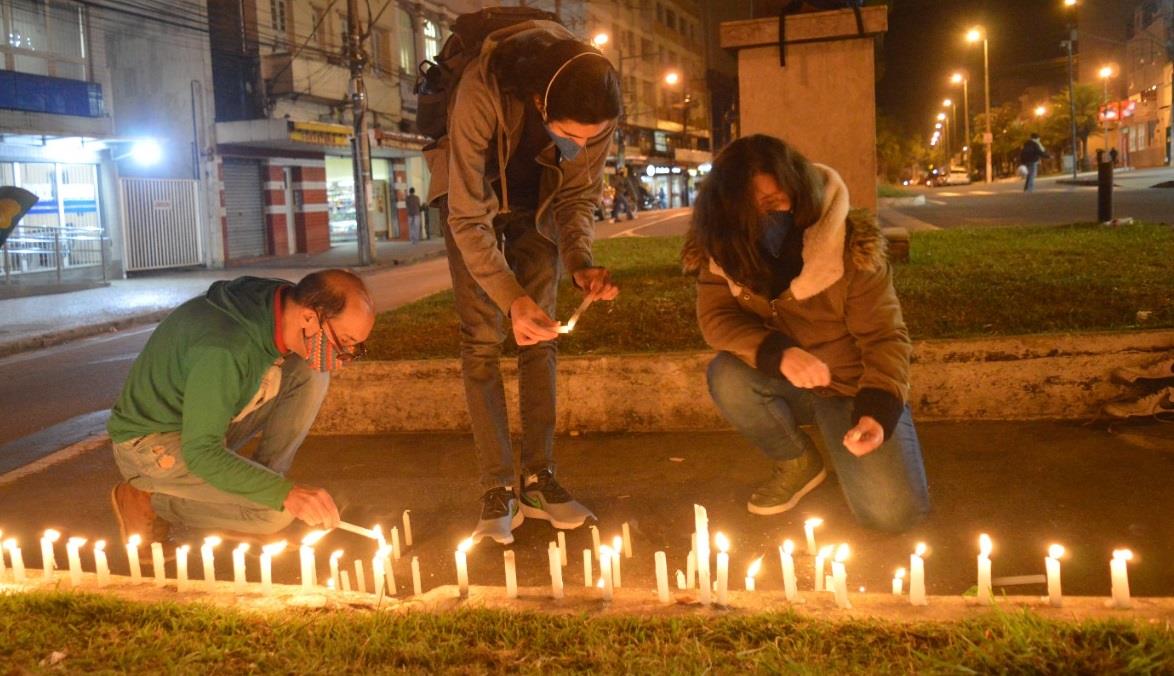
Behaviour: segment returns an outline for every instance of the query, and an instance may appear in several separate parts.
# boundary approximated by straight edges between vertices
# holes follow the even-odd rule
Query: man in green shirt
[[[278,532],[297,518],[314,527],[333,528],[340,520],[332,497],[323,489],[293,484],[284,477],[319,410],[328,388],[330,371],[361,355],[374,322],[374,305],[361,279],[341,269],[312,273],[295,285],[282,280],[247,277],[213,283],[205,295],[184,303],[159,324],[131,370],[108,424],[117,464],[125,480],[112,490],[112,503],[124,539],[136,533],[147,539],[164,540],[171,525],[259,534]],[[258,432],[262,438],[251,460],[236,454]]]

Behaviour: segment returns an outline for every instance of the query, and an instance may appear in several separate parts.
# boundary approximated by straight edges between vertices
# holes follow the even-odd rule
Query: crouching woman
[[[919,442],[908,405],[911,344],[893,285],[882,236],[873,218],[850,210],[847,189],[835,170],[812,163],[780,139],[759,135],[738,139],[721,152],[701,188],[683,253],[684,268],[697,276],[697,313],[703,337],[718,353],[708,368],[708,389],[724,417],[774,462],[772,476],[756,488],[747,505],[752,514],[769,515],[789,511],[828,476],[819,452],[802,425],[814,425],[822,437],[850,510],[862,525],[899,533],[922,519],[929,510],[928,492]]]

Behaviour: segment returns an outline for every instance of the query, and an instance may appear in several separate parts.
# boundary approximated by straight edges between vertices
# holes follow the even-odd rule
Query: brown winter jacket
[[[882,234],[874,219],[858,212],[849,213],[847,188],[835,171],[817,164],[825,179],[821,218],[803,233],[803,268],[787,290],[773,300],[744,288],[728,278],[717,264],[699,252],[685,251],[686,266],[698,268],[697,313],[703,336],[712,348],[732,353],[750,365],[778,376],[778,357],[784,347],[798,346],[827,363],[833,383],[816,393],[854,397],[863,390],[872,390],[873,406],[857,404],[858,413],[871,415],[876,408],[891,409],[908,401],[911,343],[893,285]],[[878,419],[889,434],[896,421]],[[893,399],[888,405],[875,399]],[[764,356],[773,351],[774,360]]]
[[[431,173],[428,201],[448,195],[448,226],[471,275],[499,308],[508,313],[513,300],[527,294],[516,279],[497,244],[492,223],[497,214],[509,211],[509,190],[503,171],[521,139],[526,102],[502,92],[489,65],[495,46],[507,40],[525,40],[537,37],[574,38],[573,34],[559,24],[546,21],[529,21],[497,31],[485,39],[480,56],[466,67],[460,79],[450,115],[448,135],[424,154]],[[614,131],[614,122],[589,142],[585,150],[572,161],[559,161],[552,141],[536,159],[544,168],[541,176],[536,221],[538,231],[558,247],[565,272],[571,274],[592,265],[591,248],[594,230],[594,210],[602,191],[603,168]],[[495,146],[502,188],[500,204],[491,182],[499,176],[490,175],[487,166]]]

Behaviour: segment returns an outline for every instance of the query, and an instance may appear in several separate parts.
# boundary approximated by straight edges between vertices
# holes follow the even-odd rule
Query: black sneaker
[[[471,538],[475,544],[487,536],[500,544],[510,544],[515,540],[511,532],[523,523],[524,515],[519,509],[516,495],[511,487],[498,487],[485,492],[481,498],[482,506],[480,518]]]
[[[527,517],[548,520],[555,528],[566,530],[577,528],[585,523],[588,518],[595,520],[595,515],[586,507],[574,499],[556,480],[552,471],[545,469],[524,478],[522,482],[523,487],[521,495],[522,513]]]

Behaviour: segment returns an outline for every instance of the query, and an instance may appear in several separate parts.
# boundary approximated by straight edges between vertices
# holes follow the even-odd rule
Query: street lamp
[[[951,77],[951,82],[956,85],[961,84],[963,88],[964,118],[964,142],[962,145],[963,156],[968,175],[970,171],[970,157],[969,153],[970,133],[970,123],[968,93],[968,77],[961,72],[955,72]]]
[[[593,36],[591,41],[593,45],[597,48],[601,48],[609,42],[609,34],[601,32]]]
[[[957,131],[957,114],[956,105],[952,98],[945,98],[943,101],[943,107],[951,109],[951,116],[949,128],[952,132],[952,135],[948,147],[952,150],[952,146],[956,141]]]
[[[680,81],[680,75],[677,71],[673,70],[667,72],[664,76],[664,81],[666,85],[673,86],[677,85]]]
[[[972,44],[982,41],[983,47],[984,71],[985,121],[985,128],[983,140],[986,152],[985,182],[989,184],[992,180],[992,153],[993,135],[991,129],[989,61],[989,36],[979,26],[969,30],[966,35],[967,41]]]
[[[1076,26],[1070,12],[1069,14],[1068,29],[1068,39],[1063,42],[1062,46],[1066,47],[1067,53],[1068,80],[1069,88],[1070,128],[1072,151],[1072,172],[1073,180],[1077,179],[1078,167],[1078,157],[1074,84],[1073,45],[1077,36]],[[1064,6],[1069,10],[1077,6],[1077,0],[1064,0]]]
[[[1037,118],[1042,117],[1046,115],[1048,111],[1047,107],[1043,105],[1039,105],[1034,109],[1034,113]]]
[[[1103,80],[1103,95],[1102,106],[1107,106],[1109,99],[1109,81],[1114,75],[1114,68],[1110,65],[1104,65],[1098,71],[1098,76]],[[1109,120],[1108,109],[1104,108],[1105,114],[1102,116],[1104,120],[1104,140],[1105,152],[1109,151]]]

